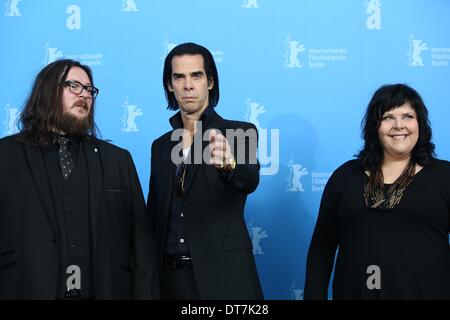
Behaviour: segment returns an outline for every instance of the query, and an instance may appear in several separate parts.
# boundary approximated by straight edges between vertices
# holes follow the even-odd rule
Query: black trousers
[[[200,300],[201,298],[197,286],[194,274],[192,267],[186,268],[175,268],[171,266],[164,266],[162,271],[161,278],[161,300]]]

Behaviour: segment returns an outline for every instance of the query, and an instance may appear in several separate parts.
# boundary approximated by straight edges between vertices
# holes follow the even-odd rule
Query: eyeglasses
[[[177,165],[176,172],[177,183],[175,189],[175,195],[176,197],[180,197],[183,193],[185,191],[184,189],[184,185],[186,170],[186,166],[184,162],[180,163],[182,164]]]
[[[75,80],[68,80],[64,82],[64,86],[69,88],[70,92],[71,92],[75,94],[80,94],[85,90],[90,94],[93,99],[95,99],[99,92],[99,89],[93,86],[89,85],[84,85],[81,83]]]

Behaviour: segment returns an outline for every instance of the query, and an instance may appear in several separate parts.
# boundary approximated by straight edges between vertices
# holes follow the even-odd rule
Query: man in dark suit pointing
[[[161,299],[262,299],[263,296],[252,251],[252,244],[244,219],[244,208],[247,195],[255,190],[259,182],[259,165],[256,159],[257,135],[256,127],[249,123],[226,120],[213,111],[219,100],[219,84],[217,70],[211,53],[205,47],[192,43],[185,43],[173,48],[164,61],[163,82],[169,109],[179,111],[169,120],[173,129],[153,142],[152,149],[150,186],[147,206],[151,216],[161,271]]]

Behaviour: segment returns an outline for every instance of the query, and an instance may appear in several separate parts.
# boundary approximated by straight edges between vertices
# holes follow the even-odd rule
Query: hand
[[[230,171],[234,170],[235,165],[235,161],[233,156],[231,152],[231,148],[226,138],[220,133],[217,130],[213,129],[209,131],[209,136],[211,157],[209,162],[214,165],[217,169],[225,171]]]

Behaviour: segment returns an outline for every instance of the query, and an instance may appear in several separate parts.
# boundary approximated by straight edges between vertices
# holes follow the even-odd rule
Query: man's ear
[[[168,90],[171,92],[173,92],[174,91],[172,85],[171,86],[171,82],[170,79],[167,83]]]
[[[214,81],[212,77],[208,79],[208,90],[209,90],[213,89],[214,85]]]

